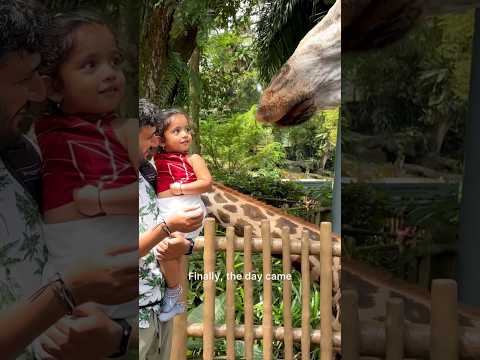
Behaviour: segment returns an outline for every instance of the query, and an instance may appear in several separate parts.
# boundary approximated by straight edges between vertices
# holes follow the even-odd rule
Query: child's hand
[[[99,215],[102,211],[100,200],[100,191],[97,187],[90,185],[86,185],[81,188],[75,189],[73,193],[74,202],[79,212],[84,215],[88,216],[92,216]]]

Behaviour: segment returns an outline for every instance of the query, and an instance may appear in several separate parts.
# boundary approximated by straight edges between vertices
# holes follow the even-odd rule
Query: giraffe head
[[[282,126],[296,125],[309,119],[316,111],[336,107],[340,105],[341,83],[341,51],[351,51],[366,50],[383,47],[399,39],[413,27],[425,12],[426,0],[337,0],[323,19],[307,33],[286,63],[274,77],[260,99],[257,114],[257,120]],[[434,2],[427,2],[432,8]]]
[[[279,72],[272,80],[269,86],[262,95],[257,112],[257,120],[284,126],[299,124],[305,121],[318,109],[337,107],[340,101],[340,84],[341,66],[340,62],[341,48],[341,3],[337,1],[322,20],[305,35],[293,54]]]

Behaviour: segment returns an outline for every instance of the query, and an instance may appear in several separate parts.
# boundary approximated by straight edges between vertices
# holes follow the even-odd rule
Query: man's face
[[[149,126],[145,126],[140,128],[139,135],[139,158],[141,162],[147,159],[151,153],[152,148],[158,147],[159,143],[159,139],[156,135],[156,127]]]
[[[0,63],[0,148],[4,147],[14,141],[19,134],[19,124],[30,101],[39,102],[45,100],[46,95],[46,91],[44,83],[40,77],[37,70],[40,63],[40,55],[23,52],[13,52],[4,56]]]

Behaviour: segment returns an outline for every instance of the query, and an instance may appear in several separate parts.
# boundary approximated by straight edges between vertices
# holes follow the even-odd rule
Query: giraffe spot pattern
[[[212,206],[211,205],[211,203],[208,197],[209,196],[203,195],[201,195],[201,199],[206,207]]]
[[[235,234],[240,237],[243,237],[244,235],[244,228],[246,225],[250,225],[250,223],[242,219],[238,219],[236,223],[234,225],[235,230]]]
[[[218,215],[220,219],[221,224],[224,225],[224,224],[229,225],[230,223],[230,216],[226,213],[224,212],[220,209],[218,209]]]
[[[285,218],[281,217],[276,222],[275,226],[280,229],[281,229],[286,226],[288,229],[290,234],[294,234],[297,230],[297,225]]]
[[[259,220],[268,219],[265,215],[261,210],[254,206],[247,204],[245,204],[240,206],[243,210],[244,211],[244,215],[249,219],[255,220]]]
[[[230,204],[228,205],[223,206],[223,208],[227,211],[231,212],[232,213],[236,213],[238,210],[237,206]]]
[[[238,199],[235,197],[227,193],[224,193],[225,197],[229,200],[233,202],[238,202]]]
[[[215,194],[213,199],[215,203],[226,203],[228,202],[222,195],[217,193],[218,194]]]

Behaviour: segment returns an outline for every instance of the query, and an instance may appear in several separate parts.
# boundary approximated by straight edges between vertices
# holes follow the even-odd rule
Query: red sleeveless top
[[[188,160],[188,154],[180,153],[158,153],[154,155],[154,159],[157,171],[157,193],[160,193],[170,188],[170,184],[177,182],[184,184],[190,183],[196,181],[197,178],[189,161]]]
[[[89,184],[103,189],[116,188],[129,184],[137,180],[137,174],[130,161],[127,150],[118,140],[113,129],[112,122],[116,117],[113,113],[100,118],[89,119],[76,115],[62,115],[43,116],[35,123],[35,131],[43,159],[43,183],[42,196],[43,212],[73,202],[73,190]]]

